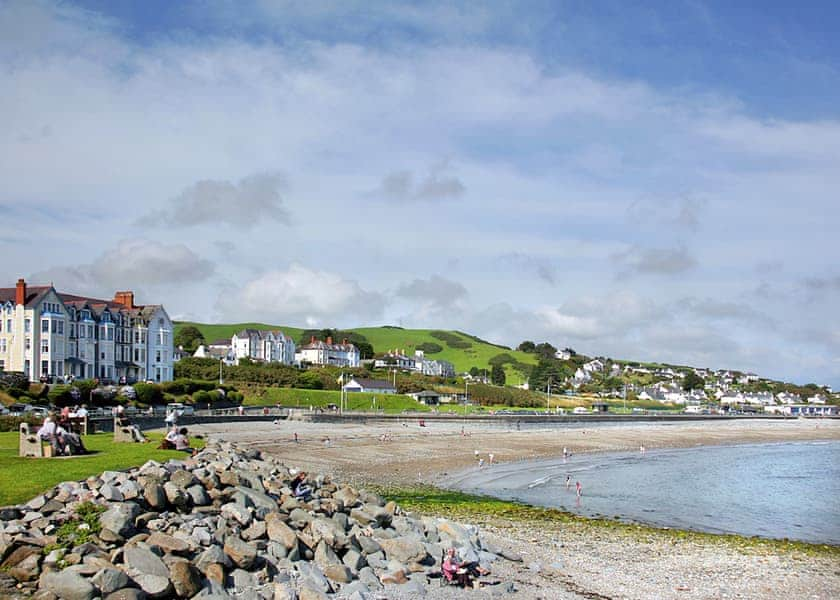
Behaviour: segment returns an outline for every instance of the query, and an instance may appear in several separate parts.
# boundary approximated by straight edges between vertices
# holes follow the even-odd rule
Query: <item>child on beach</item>
[[[578,480],[576,483],[576,494],[579,499],[582,495],[582,487],[580,482]]]

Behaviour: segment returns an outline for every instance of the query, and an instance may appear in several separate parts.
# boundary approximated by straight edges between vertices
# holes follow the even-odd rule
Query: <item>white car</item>
[[[189,416],[194,414],[194,407],[190,405],[186,405],[182,403],[171,403],[166,405],[166,409],[167,415],[171,412],[175,412],[176,416],[180,417],[185,415]]]

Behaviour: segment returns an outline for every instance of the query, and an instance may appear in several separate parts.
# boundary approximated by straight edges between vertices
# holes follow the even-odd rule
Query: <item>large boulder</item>
[[[123,537],[128,537],[135,532],[134,519],[141,513],[141,509],[135,502],[123,502],[113,504],[111,507],[100,515],[99,520],[101,527]]]
[[[55,572],[49,572],[44,574],[40,581],[40,587],[54,594],[59,598],[63,600],[91,600],[98,595],[95,587],[85,578],[69,570]]]

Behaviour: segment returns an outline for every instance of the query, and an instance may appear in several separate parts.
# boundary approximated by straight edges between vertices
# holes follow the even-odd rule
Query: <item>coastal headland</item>
[[[840,598],[840,555],[838,548],[668,530],[571,517],[560,512],[452,496],[439,506],[424,502],[446,474],[476,466],[476,452],[485,459],[493,452],[495,461],[506,462],[561,456],[564,447],[573,453],[626,451],[711,445],[818,440],[840,440],[840,420],[801,420],[772,421],[746,419],[716,422],[603,424],[571,423],[560,428],[472,421],[425,421],[424,427],[415,419],[347,423],[289,421],[195,425],[190,431],[251,445],[280,458],[289,466],[330,474],[397,494],[410,509],[414,498],[420,511],[447,513],[477,524],[499,544],[522,556],[524,562],[500,564],[498,568],[519,584],[518,598],[774,598],[783,597]]]

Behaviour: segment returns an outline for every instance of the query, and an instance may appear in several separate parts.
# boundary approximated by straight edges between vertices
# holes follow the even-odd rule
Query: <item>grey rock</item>
[[[183,469],[178,469],[171,474],[169,481],[170,483],[183,489],[189,487],[197,482],[197,478],[190,471]]]
[[[425,547],[422,542],[413,537],[406,536],[402,536],[393,539],[383,540],[379,541],[388,559],[393,559],[403,563],[421,562],[426,558],[427,554]]]
[[[116,486],[107,483],[98,490],[100,494],[106,501],[116,502],[120,502],[124,500],[124,497],[122,493]]]
[[[304,561],[300,561],[295,564],[301,580],[307,580],[313,583],[317,589],[325,593],[329,593],[332,592],[332,587],[329,581],[317,565]]]
[[[202,485],[193,485],[186,488],[186,492],[195,506],[204,506],[210,504],[211,501],[205,489]]]
[[[230,573],[230,577],[233,587],[233,592],[236,594],[246,594],[254,588],[258,587],[259,584],[255,576],[248,572],[242,569],[235,569]]]
[[[105,598],[105,600],[144,600],[147,598],[147,594],[141,590],[136,588],[124,588],[108,594]]]
[[[223,505],[221,509],[221,515],[228,520],[233,520],[246,527],[250,524],[253,518],[252,515],[246,507],[241,504],[235,502],[231,502]]]
[[[197,594],[201,589],[201,579],[198,570],[187,559],[174,559],[169,566],[170,574],[170,578],[175,592],[179,597],[190,598]]]
[[[228,568],[232,566],[232,563],[221,547],[217,545],[211,545],[203,552],[199,556],[195,561],[195,564],[200,571],[205,572],[207,568],[210,564],[218,563],[223,565]]]
[[[64,600],[92,600],[96,595],[96,589],[88,580],[77,574],[64,570],[66,571],[50,572],[44,574],[40,581],[41,587],[55,594]]]
[[[166,482],[162,487],[168,503],[179,508],[185,508],[188,506],[189,498],[185,491],[180,487],[170,482]]]
[[[372,554],[377,552],[381,552],[382,548],[378,542],[371,537],[362,535],[359,535],[354,538],[362,550],[364,554]]]
[[[119,491],[123,494],[124,499],[128,500],[137,498],[142,494],[142,489],[136,481],[132,480],[128,480],[119,485]]]
[[[129,586],[129,579],[125,572],[121,570],[113,568],[103,568],[94,575],[91,580],[103,595],[106,595],[125,587]]]
[[[152,509],[161,510],[166,507],[166,495],[163,488],[159,483],[152,482],[144,486],[143,491],[143,497]]]
[[[297,537],[295,531],[285,523],[279,513],[270,513],[266,516],[265,521],[267,528],[267,533],[270,540],[282,543],[287,549],[291,549],[297,545]]]
[[[351,549],[346,552],[342,558],[342,562],[354,573],[356,573],[367,564],[361,553],[353,549]]]
[[[140,514],[140,507],[133,502],[122,502],[112,506],[99,516],[99,523],[105,529],[109,529],[115,533],[124,537],[128,537],[134,533],[134,518]]]
[[[128,573],[137,583],[144,592],[153,597],[162,597],[171,591],[171,583],[169,579],[169,570],[160,558],[148,548],[140,545],[129,545],[124,548],[123,557]]]

